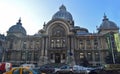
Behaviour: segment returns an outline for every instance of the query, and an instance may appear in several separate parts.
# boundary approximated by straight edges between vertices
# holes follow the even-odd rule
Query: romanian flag
[[[118,33],[114,34],[114,35],[116,47],[118,52],[120,52],[120,38],[119,33]]]

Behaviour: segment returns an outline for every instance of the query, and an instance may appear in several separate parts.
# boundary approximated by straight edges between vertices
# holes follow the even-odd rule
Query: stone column
[[[67,64],[69,64],[71,66],[75,64],[74,57],[74,50],[73,52],[74,48],[73,46],[74,42],[73,40],[74,38],[74,37],[70,35],[68,37],[69,45],[68,54],[67,52],[68,56],[67,59]]]
[[[75,65],[75,60],[74,56],[75,44],[75,36],[72,36],[71,39],[71,47],[72,45],[71,49],[72,55],[72,60],[71,64],[72,66]]]
[[[41,66],[39,65],[43,65],[47,63],[47,62],[46,58],[47,60],[46,55],[46,37],[43,37],[42,42],[42,49],[41,54],[38,65]]]
[[[48,56],[47,52],[48,50],[46,49],[48,49],[47,45],[48,47],[47,41],[48,43],[48,38],[46,36],[44,39],[45,44],[44,42],[44,64],[47,64],[48,62],[48,58],[47,54]]]

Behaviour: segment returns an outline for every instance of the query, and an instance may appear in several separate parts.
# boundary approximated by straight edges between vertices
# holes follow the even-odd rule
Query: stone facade
[[[105,14],[102,23],[98,29],[98,32],[96,33],[90,33],[89,34],[88,29],[77,26],[74,25],[74,21],[71,14],[67,11],[65,6],[63,5],[62,5],[59,10],[59,11],[54,14],[52,18],[48,23],[44,23],[43,25],[43,29],[39,30],[37,34],[33,35],[26,35],[26,31],[25,30],[22,26],[21,19],[14,25],[8,29],[10,30],[7,31],[6,42],[6,46],[4,47],[7,51],[6,55],[4,60],[7,61],[14,63],[12,64],[30,63],[34,63],[38,65],[48,64],[53,63],[63,63],[72,65],[77,64],[83,64],[86,60],[90,65],[94,65],[93,66],[105,64],[105,57],[107,56],[109,49],[108,51],[108,46],[106,40],[105,34],[110,32],[119,33],[119,29],[115,23],[108,20],[108,19]]]
[[[6,43],[5,42],[5,35],[4,34],[0,34],[0,62],[3,61],[4,57],[4,48]]]

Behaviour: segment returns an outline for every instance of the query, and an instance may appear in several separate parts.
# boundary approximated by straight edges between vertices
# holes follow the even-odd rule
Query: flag
[[[118,52],[120,52],[120,38],[118,33],[114,34],[114,35],[116,47]]]

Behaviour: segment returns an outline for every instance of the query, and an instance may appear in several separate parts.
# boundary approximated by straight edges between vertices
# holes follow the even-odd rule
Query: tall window
[[[24,49],[26,49],[26,41],[24,41],[23,46]]]
[[[22,51],[22,55],[20,56],[22,56],[21,58],[24,62],[26,58],[25,51]]]
[[[94,49],[98,49],[98,39],[96,37],[94,40]]]
[[[63,53],[62,58],[63,59],[65,59],[65,53]]]
[[[84,53],[80,53],[80,59],[83,59],[84,57]]]
[[[40,48],[40,44],[39,41],[36,41],[35,48],[38,49]]]
[[[34,61],[38,61],[38,57],[39,57],[37,52],[34,52]]]
[[[87,40],[86,41],[87,45],[90,45],[91,43],[89,39]]]
[[[56,42],[56,47],[61,47],[61,44],[59,39],[57,39]]]
[[[92,48],[91,44],[92,46],[91,40],[87,39],[86,41],[87,49],[91,49]]]
[[[98,45],[98,40],[96,39],[94,39],[94,45],[98,46],[96,45]]]
[[[99,61],[100,59],[99,53],[97,51],[95,54],[95,61]]]
[[[32,58],[31,59],[32,55],[32,52],[30,50],[28,53],[27,59],[29,62]]]
[[[51,42],[51,46],[53,49],[54,45],[54,40],[52,38]]]
[[[65,47],[65,39],[62,39],[62,46]]]
[[[61,38],[53,38],[55,39],[51,39],[51,46],[52,48],[57,47],[65,47],[65,39]]]
[[[50,59],[54,59],[54,56],[52,52],[50,55]]]
[[[31,50],[33,47],[33,42],[32,39],[29,43],[30,46],[29,47]]]
[[[87,56],[88,61],[92,61],[92,54],[93,53],[89,52],[88,51]]]
[[[79,47],[80,49],[84,49],[84,45],[83,40],[79,40]]]
[[[13,47],[13,40],[11,40],[10,43],[10,47],[8,48],[12,49]]]

